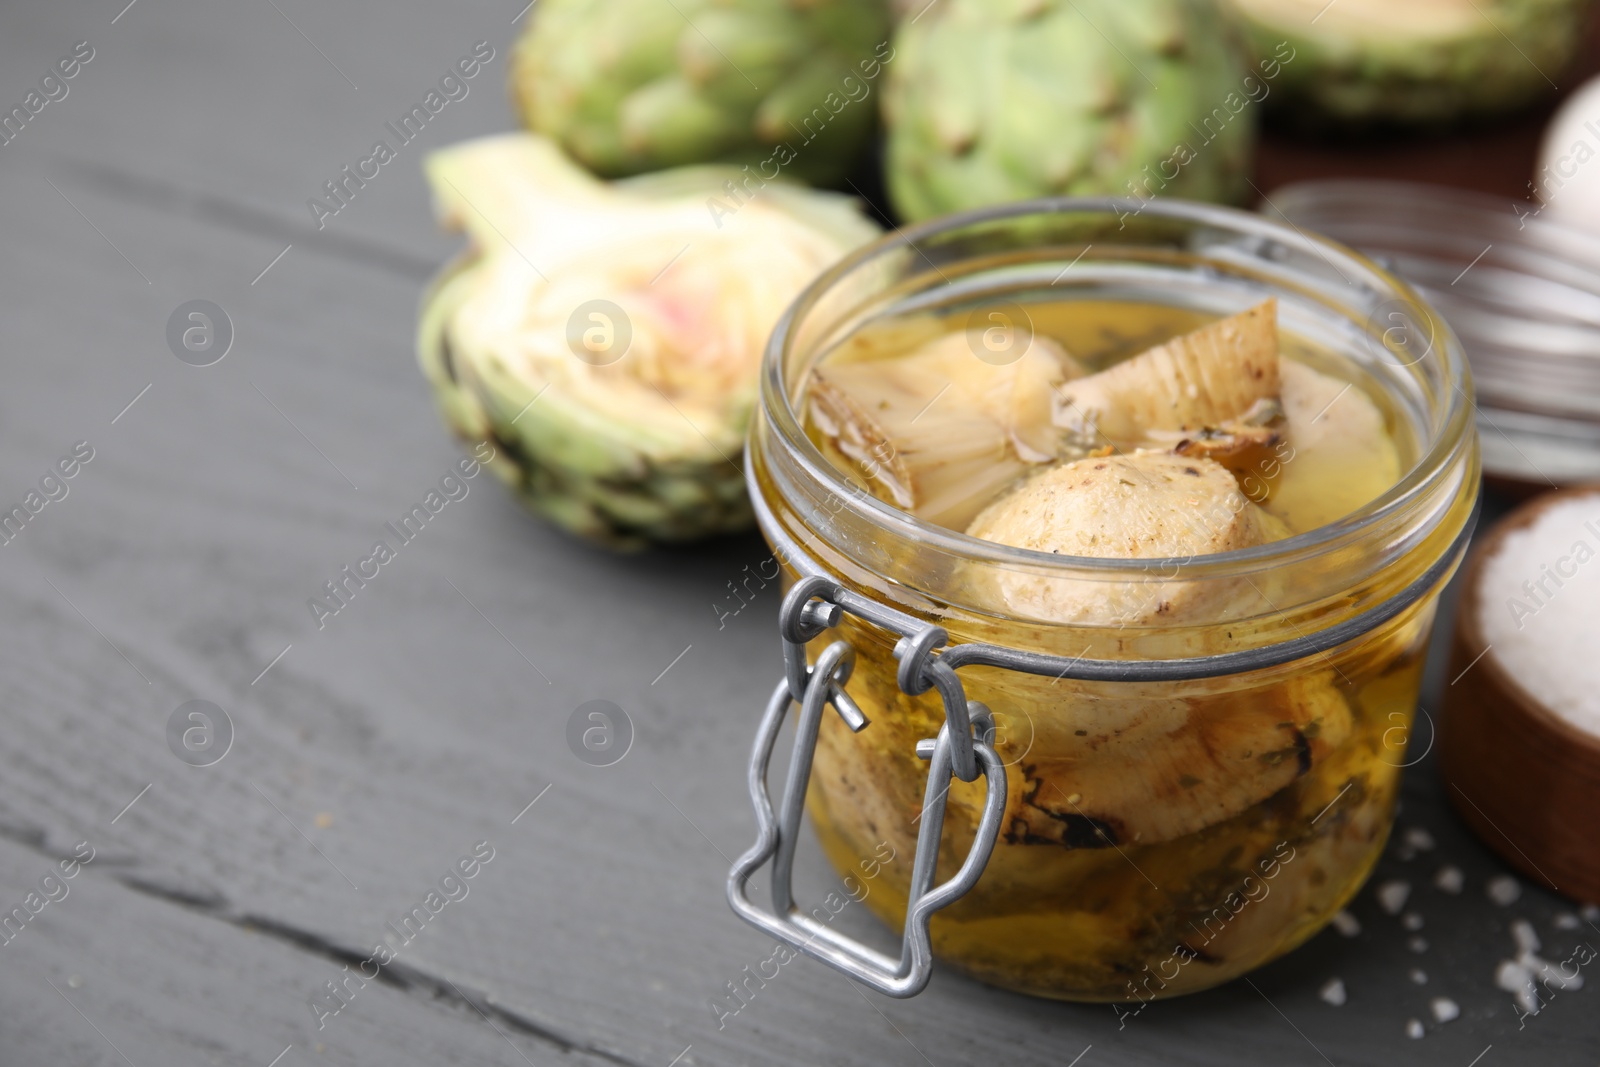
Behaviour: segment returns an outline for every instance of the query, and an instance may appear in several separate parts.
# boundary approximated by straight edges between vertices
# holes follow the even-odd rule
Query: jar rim
[[[1404,512],[1428,487],[1447,475],[1473,440],[1469,370],[1462,347],[1449,328],[1409,284],[1360,253],[1323,237],[1235,208],[1171,198],[1053,197],[1003,204],[950,215],[893,231],[851,252],[813,280],[786,309],[776,325],[761,359],[761,415],[788,453],[787,459],[861,518],[887,534],[985,564],[1065,572],[1089,572],[1098,577],[1136,573],[1180,563],[1191,577],[1220,577],[1257,572],[1308,560],[1349,544]],[[1416,460],[1385,493],[1340,519],[1276,542],[1195,557],[1108,558],[1066,555],[1006,545],[933,524],[861,490],[848,481],[808,438],[787,384],[786,365],[804,318],[841,280],[874,259],[940,235],[991,222],[1070,213],[1123,217],[1134,215],[1212,226],[1241,236],[1267,239],[1323,259],[1341,276],[1348,268],[1391,299],[1404,301],[1437,341],[1421,359],[1439,360],[1449,396]],[[1423,533],[1446,518],[1448,507],[1432,516]],[[758,439],[758,419],[752,423],[752,452]]]

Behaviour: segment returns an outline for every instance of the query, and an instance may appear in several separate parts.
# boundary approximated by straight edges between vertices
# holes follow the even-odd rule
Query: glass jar
[[[911,996],[926,983],[932,955],[981,980],[1035,995],[1085,1001],[1141,1001],[1208,988],[1256,967],[1304,942],[1354,895],[1378,858],[1390,827],[1437,594],[1457,565],[1475,517],[1479,472],[1468,373],[1459,345],[1436,315],[1397,278],[1344,247],[1247,213],[1183,201],[1042,200],[965,214],[897,233],[855,253],[816,281],[782,319],[767,351],[746,465],[754,506],[791,586],[782,615],[787,667],[760,728],[749,782],[762,836],[729,875],[729,899],[744,919],[891,995]],[[1380,497],[1332,524],[1259,547],[1188,559],[1132,560],[1059,556],[1009,547],[929,524],[862,491],[826,460],[803,430],[802,399],[810,368],[865,325],[931,309],[988,319],[1040,300],[1136,301],[1220,317],[1232,314],[1276,296],[1283,349],[1331,352],[1359,371],[1403,450],[1402,479]],[[1157,597],[1175,581],[1231,592],[1216,616],[1173,626],[1145,620],[1074,626],[1020,615],[995,592],[1019,580]],[[795,904],[788,887],[803,803],[829,860],[881,919],[906,932],[899,958],[857,944]],[[774,807],[764,779],[786,713],[802,707],[784,795]],[[771,859],[773,910],[750,901],[748,879]]]

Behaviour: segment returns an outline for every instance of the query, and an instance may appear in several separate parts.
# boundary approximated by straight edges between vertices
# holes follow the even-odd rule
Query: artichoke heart
[[[880,497],[933,523],[961,529],[986,501],[1032,466],[1057,458],[1056,432],[1051,425],[1051,390],[1080,370],[1056,342],[1035,335],[1021,357],[999,366],[978,358],[966,333],[949,333],[900,358],[827,362],[815,370],[809,393],[812,418],[825,446],[844,457],[840,465]]]
[[[1055,555],[1159,561],[1140,574],[1107,581],[1018,569],[984,575],[995,609],[1051,622],[1117,626],[1176,625],[1233,618],[1271,608],[1271,596],[1249,577],[1186,579],[1182,567],[1192,558],[1246,549],[1308,530],[1365,506],[1399,480],[1401,463],[1396,439],[1371,396],[1357,384],[1280,357],[1274,300],[1206,325],[1092,375],[1065,382],[1054,390],[1052,420],[1059,432],[1056,461],[1015,484],[976,515],[966,533],[991,541]]]
[[[1288,528],[1241,493],[1232,473],[1214,460],[1149,451],[1086,458],[1045,468],[984,509],[965,531],[971,536],[1030,550],[1068,556],[1150,560],[1161,562],[1136,579],[1096,580],[1077,576],[1050,576],[1030,570],[1004,570],[985,575],[997,608],[1041,621],[1071,624],[1144,626],[1208,622],[1267,606],[1246,579],[1185,580],[1180,560],[1256,546],[1285,536]]]
[[[1216,429],[1242,422],[1233,428],[1248,438],[1259,439],[1250,424],[1280,392],[1280,367],[1275,300],[1269,300],[1242,313],[1214,322],[1060,389],[1056,417],[1060,425],[1093,444],[1126,448],[1159,441],[1175,449],[1201,435],[1216,437]]]
[[[498,471],[535,510],[576,534],[618,547],[691,539],[745,527],[750,515],[738,462],[755,395],[758,355],[782,311],[818,272],[877,231],[845,198],[773,184],[729,216],[709,212],[706,200],[720,189],[729,172],[713,168],[684,169],[607,185],[574,166],[550,141],[524,133],[472,141],[434,154],[427,163],[441,218],[468,231],[474,251],[438,283],[424,305],[419,340],[420,358],[452,427],[468,438],[493,437],[499,445]]]
[[[1352,730],[1352,713],[1330,670],[1292,681],[1283,690],[1246,692],[1188,699],[1106,698],[1099,704],[1083,699],[1062,710],[1064,720],[1093,735],[1096,718],[1110,711],[1124,717],[1149,705],[1156,719],[1177,724],[1164,733],[1133,736],[1119,731],[1067,749],[1052,758],[1023,765],[1024,789],[1007,827],[1007,841],[1029,844],[1057,844],[1072,848],[1099,848],[1170,841],[1237,815],[1312,772],[1347,740]]]

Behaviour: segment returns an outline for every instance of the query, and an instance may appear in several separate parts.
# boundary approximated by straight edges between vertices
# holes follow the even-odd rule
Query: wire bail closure
[[[854,648],[843,639],[831,642],[812,665],[806,662],[805,645],[839,623],[846,609],[836,598],[844,591],[825,577],[811,576],[797,581],[784,600],[779,622],[784,641],[785,677],[776,687],[762,719],[749,768],[749,787],[758,822],[758,841],[734,864],[727,881],[728,902],[742,918],[773,936],[885,994],[905,999],[922,991],[931,977],[933,961],[929,929],[932,914],[967,893],[980,877],[998,838],[1007,798],[1007,771],[986,738],[992,736],[993,720],[981,704],[968,704],[961,681],[952,669],[929,658],[948,638],[941,627],[917,623],[896,645],[902,688],[914,695],[937,687],[945,702],[946,720],[936,737],[918,742],[917,756],[930,761],[899,959],[893,958],[837,932],[799,911],[792,893],[793,862],[821,721],[830,705],[853,733],[868,728],[869,721],[844,689],[856,660]],[[972,847],[956,875],[935,887],[934,880],[951,778],[975,781],[981,775],[987,780],[984,806]],[[791,704],[800,705],[797,734],[779,807],[775,813],[766,779],[774,748]],[[763,911],[748,898],[748,879],[770,859],[772,863],[772,912]]]

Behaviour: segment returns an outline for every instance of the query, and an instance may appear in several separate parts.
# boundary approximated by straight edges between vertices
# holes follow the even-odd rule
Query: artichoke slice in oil
[[[981,512],[966,530],[971,536],[1035,551],[1068,556],[1171,561],[1248,548],[1280,538],[1287,532],[1281,523],[1242,494],[1232,473],[1213,460],[1140,450],[1131,454],[1090,457],[1048,467],[1022,482]],[[1175,625],[1211,621],[1262,605],[1260,596],[1245,579],[1190,581],[1176,564],[1132,578],[1098,580],[1075,576],[1053,576],[1030,570],[998,570],[981,577],[996,607],[1029,618],[1058,623],[1121,626]]]
[[[1074,848],[1100,848],[1174,840],[1237,815],[1311,772],[1349,737],[1352,727],[1351,709],[1328,671],[1292,682],[1281,692],[1252,691],[1195,699],[1109,699],[1101,707],[1082,699],[1062,711],[1072,725],[1091,735],[1085,742],[1025,765],[1021,800],[1007,828],[1008,841],[1031,844],[1057,844]],[[1113,713],[1122,719],[1150,704],[1153,717],[1167,727],[1165,732],[1137,734],[1126,726],[1114,732],[1095,729],[1097,714]]]
[[[881,498],[934,523],[961,529],[986,501],[1033,466],[1056,459],[1059,436],[1052,423],[1051,398],[1056,387],[1080,371],[1056,342],[1036,335],[1021,356],[1000,366],[977,357],[966,333],[946,333],[899,358],[832,360],[816,368],[809,392],[811,421],[839,465]]]
[[[1275,400],[1281,388],[1275,300],[1268,300],[1255,307],[1182,335],[1101,372],[1072,383],[1060,390],[1057,417],[1064,427],[1096,442],[1123,448],[1148,443],[1153,433],[1199,434],[1245,418],[1262,404]]]

